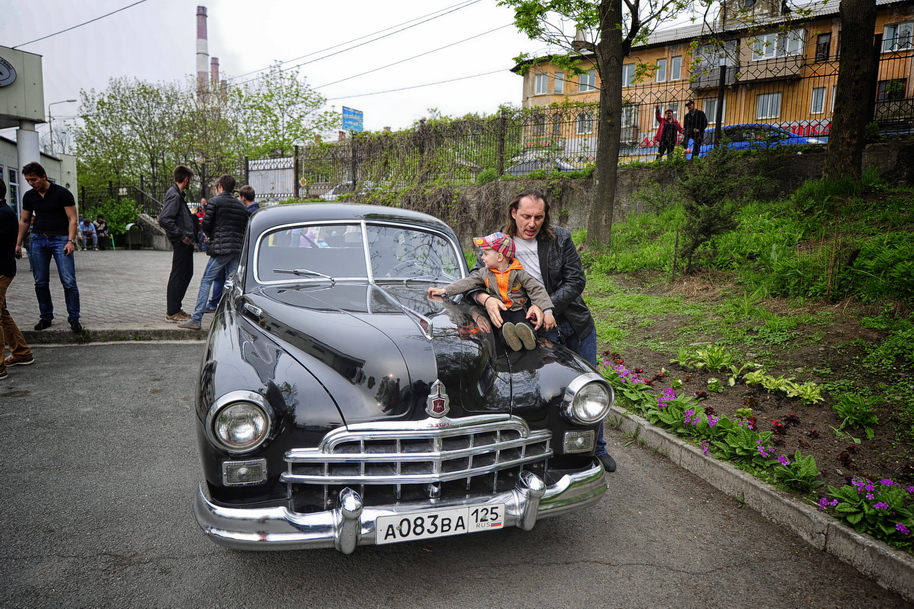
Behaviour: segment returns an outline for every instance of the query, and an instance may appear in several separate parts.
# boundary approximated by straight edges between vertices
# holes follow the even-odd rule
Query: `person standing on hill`
[[[656,159],[661,159],[665,152],[670,159],[677,142],[678,135],[683,132],[683,128],[680,124],[674,117],[672,108],[667,108],[663,116],[661,116],[660,106],[655,107],[655,117],[659,124],[658,129],[653,141],[660,143]]]
[[[688,110],[683,122],[683,146],[688,150],[691,140],[693,141],[692,146],[691,158],[694,158],[700,152],[700,148],[703,143],[705,131],[708,125],[707,117],[703,111],[696,108],[693,98],[686,101],[686,106]]]

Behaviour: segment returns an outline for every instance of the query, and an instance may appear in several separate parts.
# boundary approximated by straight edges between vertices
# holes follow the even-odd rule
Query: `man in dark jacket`
[[[545,194],[537,190],[527,190],[517,195],[509,205],[507,217],[502,232],[514,238],[517,257],[527,272],[542,282],[553,304],[553,311],[558,329],[545,334],[557,343],[560,335],[567,347],[596,367],[597,346],[595,322],[582,297],[587,280],[579,256],[568,229],[550,226],[549,207]],[[493,324],[500,328],[502,322],[501,311],[506,308],[500,300],[486,297],[484,292],[475,294],[476,302],[484,306]],[[609,473],[616,470],[616,463],[606,451],[601,424],[595,453]],[[541,315],[536,324],[538,329],[542,320]]]
[[[193,256],[196,239],[196,220],[187,205],[184,192],[189,186],[194,174],[191,169],[183,165],[177,165],[174,170],[174,184],[166,192],[164,205],[159,217],[159,223],[173,247],[172,267],[167,286],[167,299],[166,320],[170,322],[179,322],[186,321],[191,318],[182,310],[182,302],[193,275]]]
[[[201,324],[212,284],[224,272],[226,277],[234,273],[239,263],[244,237],[249,215],[244,204],[231,194],[235,187],[235,179],[231,175],[223,174],[216,183],[216,195],[208,201],[202,223],[202,230],[209,239],[207,253],[210,257],[201,282],[194,312],[189,320],[178,323],[179,328],[195,330],[201,329]]]
[[[700,152],[700,148],[703,143],[705,131],[708,125],[707,117],[703,111],[697,109],[693,99],[686,100],[687,113],[683,121],[683,147],[688,148],[692,139],[692,153],[690,158],[694,158]]]

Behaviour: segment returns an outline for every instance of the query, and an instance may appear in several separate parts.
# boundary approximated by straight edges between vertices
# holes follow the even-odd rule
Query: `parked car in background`
[[[426,290],[469,274],[457,235],[442,221],[418,212],[377,206],[315,203],[264,208],[250,218],[240,264],[215,315],[203,355],[195,398],[196,428],[204,479],[194,500],[195,519],[213,541],[233,548],[252,550],[331,548],[350,554],[358,545],[385,544],[517,527],[529,531],[539,519],[565,514],[597,503],[606,489],[603,465],[593,456],[597,432],[613,401],[613,390],[596,370],[570,350],[541,338],[535,350],[510,351],[497,339],[483,310],[470,300],[429,298]]]
[[[530,174],[534,171],[541,170],[548,173],[557,172],[570,172],[578,170],[573,165],[564,160],[552,158],[536,158],[521,161],[509,167],[505,170],[505,174],[517,176]]]
[[[355,185],[352,181],[347,181],[337,184],[328,191],[319,197],[326,201],[335,201],[341,198],[354,193],[364,194],[373,189],[374,185],[371,181],[366,181]]]
[[[722,139],[728,142],[728,148],[742,150],[763,148],[788,145],[805,145],[826,144],[829,137],[814,137],[800,136],[778,126],[767,124],[753,123],[724,126],[722,130]],[[707,143],[701,146],[698,156],[703,157],[714,148],[714,128],[709,128],[706,132],[706,139]]]

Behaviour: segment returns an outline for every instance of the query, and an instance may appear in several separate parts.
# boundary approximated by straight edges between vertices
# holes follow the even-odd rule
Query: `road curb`
[[[668,457],[672,462],[698,476],[716,488],[754,509],[770,521],[787,528],[812,546],[833,555],[855,568],[881,586],[898,594],[910,601],[914,601],[914,557],[869,536],[860,534],[819,510],[734,467],[728,463],[703,454],[700,449],[665,431],[651,425],[643,418],[613,406],[610,416],[621,430]]]
[[[27,344],[32,345],[63,344],[84,344],[104,342],[141,341],[204,341],[208,335],[208,330],[199,331],[188,330],[175,327],[169,328],[148,328],[88,329],[82,333],[74,333],[65,325],[58,329],[48,329],[40,331],[23,331],[23,335]]]

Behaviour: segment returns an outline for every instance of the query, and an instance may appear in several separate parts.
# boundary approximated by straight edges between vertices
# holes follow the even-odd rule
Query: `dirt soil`
[[[853,477],[864,476],[872,480],[888,478],[914,484],[914,447],[896,441],[896,429],[899,424],[897,405],[883,404],[877,407],[879,422],[874,428],[875,438],[868,440],[862,430],[846,430],[836,433],[842,422],[833,408],[835,397],[824,391],[825,402],[806,406],[797,398],[789,398],[782,392],[771,393],[759,386],[748,386],[741,381],[719,393],[707,391],[707,379],[724,377],[721,373],[685,368],[670,361],[677,357],[676,346],[667,352],[644,347],[635,347],[619,352],[610,345],[601,345],[603,360],[623,359],[625,368],[632,371],[643,370],[642,376],[651,378],[664,368],[667,376],[653,384],[658,393],[678,377],[686,383],[677,393],[701,397],[700,405],[736,422],[736,409],[751,407],[757,421],[756,431],[774,431],[773,420],[785,424],[784,432],[772,435],[778,454],[792,457],[797,448],[805,455],[814,456],[826,485],[842,486]],[[841,379],[854,379],[857,387],[863,383],[853,369],[856,357],[865,355],[864,349],[856,339],[878,344],[886,333],[859,326],[859,311],[851,313],[844,303],[809,305],[806,312],[815,313],[816,307],[830,307],[834,312],[828,325],[796,328],[800,336],[816,333],[822,336],[811,345],[799,340],[795,346],[787,345],[780,359],[787,363],[777,367],[765,367],[766,374],[791,376],[801,382],[810,380],[821,384]],[[639,292],[670,296],[679,295],[691,302],[720,300],[721,289],[700,278],[682,278],[673,286],[650,277],[634,278],[616,279]],[[629,326],[628,344],[645,344],[659,336],[676,337],[685,319],[673,313],[654,319],[650,326]],[[752,352],[743,345],[735,344],[727,347],[742,363],[754,361]],[[769,299],[758,303],[769,311],[787,313],[787,303]],[[696,344],[712,343],[723,336],[709,336]],[[815,371],[830,370],[827,378],[818,377]],[[804,310],[790,307],[789,314],[796,315]],[[821,497],[826,489],[822,486],[816,494]],[[903,370],[894,374],[911,374]]]

